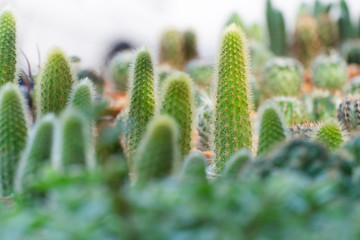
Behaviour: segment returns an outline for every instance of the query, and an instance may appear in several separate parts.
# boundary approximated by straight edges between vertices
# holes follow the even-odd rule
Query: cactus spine
[[[17,79],[17,56],[16,21],[14,16],[12,12],[7,10],[1,14],[0,19],[0,50],[1,48],[0,57],[0,86],[8,82],[15,82]]]
[[[135,171],[137,179],[137,183],[141,185],[152,179],[156,179],[164,177],[168,175],[172,172],[174,164],[178,163],[178,130],[175,122],[171,117],[162,115],[155,118],[150,122],[145,135],[140,144],[135,154]]]
[[[316,140],[317,140],[325,145],[328,149],[332,151],[336,150],[342,145],[344,141],[342,132],[339,124],[336,120],[332,119],[331,119],[323,123],[319,128],[319,129],[316,134]]]
[[[191,136],[192,130],[193,110],[194,104],[192,83],[190,77],[186,74],[181,72],[177,72],[170,75],[166,81],[163,90],[163,96],[162,105],[160,111],[163,114],[167,114],[173,117],[176,121],[179,127],[179,143],[180,155],[183,156],[190,152],[192,140]]]
[[[57,48],[53,48],[50,52],[47,58],[45,65],[42,70],[40,77],[38,80],[37,93],[38,98],[37,100],[37,104],[38,118],[45,114],[51,112],[59,113],[67,104],[69,95],[74,81],[71,71],[70,64],[68,60],[63,51]]]
[[[21,192],[26,189],[29,184],[36,178],[39,171],[45,164],[46,162],[50,162],[53,138],[55,125],[57,124],[55,116],[52,114],[48,114],[38,120],[38,121],[31,131],[28,138],[25,149],[20,161],[15,180],[15,189],[17,192]]]
[[[7,83],[0,89],[0,164],[0,195],[7,196],[12,193],[15,173],[19,160],[21,151],[24,149],[28,131],[28,113],[24,98],[18,86],[13,83]]]
[[[182,181],[189,184],[202,184],[207,182],[206,175],[206,161],[205,157],[201,152],[197,151],[190,153],[186,158],[184,162],[184,164],[182,176]]]
[[[233,23],[225,29],[221,42],[219,60],[217,68],[217,78],[215,78],[214,86],[216,86],[216,97],[214,129],[214,151],[216,155],[216,172],[221,172],[225,164],[229,159],[231,154],[244,147],[251,148],[252,144],[252,131],[250,117],[250,89],[248,85],[248,60],[246,43],[246,39],[241,29]]]
[[[284,117],[276,105],[270,102],[266,102],[259,110],[259,119],[258,128],[259,136],[258,155],[266,154],[272,150],[277,145],[282,142],[286,139],[285,128]]]
[[[137,51],[131,71],[129,99],[130,99],[129,111],[127,121],[127,129],[126,136],[129,152],[129,156],[132,156],[145,132],[145,129],[148,123],[154,114],[155,108],[155,101],[154,92],[155,82],[153,61],[149,52],[145,47]],[[131,169],[131,164],[129,164]]]

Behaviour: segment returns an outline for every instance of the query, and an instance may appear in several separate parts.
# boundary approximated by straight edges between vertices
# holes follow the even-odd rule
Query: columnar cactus
[[[160,41],[160,63],[162,64],[166,63],[175,68],[180,70],[183,68],[184,62],[183,41],[183,37],[182,33],[174,28],[170,28],[170,29],[165,30],[162,34]]]
[[[93,169],[95,166],[95,159],[93,155],[92,137],[89,134],[88,128],[88,123],[85,117],[77,110],[72,108],[68,108],[62,114],[60,120],[60,125],[58,129],[56,129],[55,136],[55,140],[54,147],[52,153],[52,162],[54,170],[62,170],[69,171],[71,168],[80,166],[80,167],[88,169]]]
[[[278,57],[269,60],[265,65],[263,74],[264,80],[264,88],[269,96],[297,96],[300,92],[303,81],[303,68],[301,64],[297,60],[290,58],[282,58]]]
[[[197,47],[197,40],[195,32],[192,30],[189,29],[185,31],[183,35],[183,44],[184,58],[185,62],[187,62],[197,57],[198,56]]]
[[[349,133],[355,131],[356,133],[359,129],[360,123],[360,97],[358,96],[351,96],[353,97],[348,97],[343,99],[339,106],[338,105],[337,116],[338,120],[342,125]]]
[[[246,37],[240,28],[233,23],[225,29],[221,42],[217,71],[217,77],[213,79],[216,93],[214,128],[214,151],[216,155],[215,163],[216,167],[215,171],[219,173],[223,170],[225,164],[234,152],[244,147],[251,148],[252,144],[252,130],[250,116],[250,110],[251,106],[250,99],[250,89],[248,85],[248,60],[246,42]]]
[[[150,122],[145,135],[140,144],[136,152],[134,160],[135,160],[135,172],[137,183],[141,185],[152,179],[158,179],[170,175],[174,168],[174,165],[178,164],[178,130],[176,122],[171,117],[162,115],[156,117]]]
[[[63,51],[58,48],[53,48],[50,52],[47,58],[45,65],[42,70],[38,79],[36,92],[37,94],[37,104],[38,118],[45,114],[51,112],[59,113],[66,106],[71,89],[74,81],[71,71],[70,64],[66,56]]]
[[[339,37],[339,29],[337,23],[332,20],[329,13],[325,12],[320,15],[317,19],[319,32],[319,37],[322,45],[328,53],[330,49],[330,48],[334,48],[336,45],[338,41]]]
[[[176,121],[179,127],[179,147],[181,156],[185,156],[191,149],[192,139],[191,135],[192,131],[193,113],[194,104],[193,93],[193,89],[191,80],[187,74],[180,72],[176,72],[169,76],[165,83],[162,96],[163,96],[160,112],[163,114],[167,114],[173,117]]]
[[[319,50],[320,46],[320,41],[318,35],[318,28],[316,20],[310,15],[304,14],[298,18],[295,31],[294,43],[294,51],[297,58],[304,66],[305,68],[309,67],[312,60],[317,54]]]
[[[203,184],[207,182],[206,175],[206,161],[205,157],[201,152],[197,151],[196,151],[189,154],[184,161],[184,165],[182,171],[182,181],[188,184]]]
[[[25,100],[17,84],[13,83],[7,83],[1,87],[0,94],[0,168],[0,196],[7,196],[13,192],[13,185],[15,174],[17,168],[21,153],[25,146],[28,130],[28,110],[26,106]]]
[[[337,99],[334,95],[327,91],[318,90],[316,90],[311,93],[312,94],[308,94],[303,97],[304,107],[307,119],[311,121],[320,121],[325,120],[329,118],[334,118],[336,115],[336,109]]]
[[[276,104],[272,102],[267,102],[259,109],[259,113],[257,131],[259,132],[259,136],[258,155],[266,154],[272,150],[280,143],[286,139],[285,128],[284,116],[283,115]]]
[[[341,90],[345,84],[347,79],[347,66],[344,60],[342,60],[339,56],[335,55],[326,56],[322,55],[316,58],[313,64],[313,78],[312,78],[314,85],[319,88],[331,90],[337,90],[335,89]]]
[[[8,82],[15,82],[17,79],[17,45],[16,22],[15,18],[13,14],[10,10],[6,10],[1,13],[0,19],[0,50],[1,48],[0,57],[0,86]]]
[[[275,102],[279,105],[279,108],[283,114],[285,118],[287,125],[291,125],[296,124],[301,122],[303,118],[303,110],[301,102],[297,99],[292,97],[276,97],[272,99]]]
[[[341,128],[339,124],[336,120],[332,119],[329,119],[319,127],[317,132],[316,133],[315,139],[323,144],[330,150],[333,151],[338,149],[342,145],[344,141],[344,137]]]
[[[152,58],[149,52],[146,48],[138,49],[131,71],[132,75],[130,79],[129,98],[130,102],[127,123],[127,129],[126,136],[129,156],[132,156],[145,132],[145,128],[150,120],[154,115],[155,109],[155,100],[154,91],[155,85],[154,66]],[[129,164],[130,169],[133,164]]]
[[[36,124],[31,131],[27,140],[26,147],[22,155],[16,175],[15,182],[15,191],[20,192],[26,190],[27,186],[36,178],[39,173],[39,171],[47,162],[50,163],[51,157],[52,146],[54,135],[54,130],[57,123],[55,115],[50,113],[38,120]]]
[[[209,105],[203,105],[198,109],[196,117],[196,127],[198,134],[198,148],[203,151],[207,151],[210,150],[212,129],[211,128],[211,122],[213,114],[213,107]]]
[[[225,167],[223,176],[229,179],[236,179],[240,174],[245,165],[252,162],[253,158],[252,154],[249,150],[245,148],[238,151],[233,154],[228,162],[227,162]]]
[[[355,38],[356,36],[356,31],[353,25],[352,26],[352,22],[349,10],[347,5],[346,0],[341,0],[340,3],[340,17],[338,21],[339,28],[340,32],[340,37],[342,41],[343,41],[350,38]]]
[[[125,50],[125,51],[118,52],[111,60],[109,64],[109,71],[111,78],[111,79],[114,84],[115,89],[120,91],[122,92],[126,92],[128,87],[129,75],[129,70],[133,56],[133,52],[129,50]]]
[[[74,85],[70,94],[70,97],[68,105],[77,109],[83,113],[86,117],[91,118],[92,118],[92,113],[93,103],[95,95],[95,90],[93,84],[91,80],[87,78],[85,78]]]
[[[269,37],[270,43],[270,49],[277,55],[283,56],[286,52],[286,39],[285,24],[283,16],[281,12],[273,7],[271,1],[272,0],[267,0],[266,5],[266,17]]]

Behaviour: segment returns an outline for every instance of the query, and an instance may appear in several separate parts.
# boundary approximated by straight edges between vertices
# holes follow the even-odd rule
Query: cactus
[[[336,150],[341,147],[344,141],[344,137],[339,123],[335,120],[333,119],[329,119],[318,127],[318,132],[317,130],[315,139],[323,144],[330,150],[332,151]]]
[[[68,108],[61,114],[60,123],[59,129],[56,129],[55,134],[55,138],[54,147],[52,153],[52,162],[54,170],[60,170],[71,171],[72,168],[80,166],[82,168],[93,169],[95,166],[95,160],[93,155],[92,136],[89,136],[91,131],[88,131],[88,123],[86,119],[80,112],[73,108]]]
[[[318,90],[314,90],[311,94],[308,94],[303,97],[304,107],[307,119],[311,121],[320,121],[335,117],[336,113],[337,98],[332,94],[327,91]]]
[[[320,47],[320,42],[318,34],[318,28],[316,20],[310,15],[304,14],[299,17],[297,21],[296,26],[294,40],[294,51],[297,59],[303,64],[305,68],[309,67],[313,58],[317,55]]]
[[[41,168],[45,166],[48,161],[50,163],[51,158],[51,154],[54,132],[55,127],[57,123],[54,114],[50,113],[38,120],[36,124],[31,131],[27,140],[26,147],[20,161],[19,166],[17,169],[15,181],[15,190],[18,192],[23,192],[31,184],[33,180],[37,178]]]
[[[346,85],[345,89],[345,93],[348,95],[360,95],[360,76],[356,76],[356,77],[351,78],[349,83]]]
[[[181,72],[177,72],[170,75],[166,81],[163,90],[163,94],[162,105],[160,111],[163,114],[167,114],[174,117],[179,127],[179,147],[181,156],[185,156],[191,149],[191,144],[192,140],[191,136],[192,128],[192,120],[194,103],[193,94],[193,89],[191,80],[187,74]]]
[[[125,51],[118,52],[111,60],[109,63],[108,71],[109,71],[111,78],[111,79],[114,84],[115,89],[122,92],[126,92],[127,90],[129,78],[129,70],[131,62],[133,58],[133,52],[129,50],[125,50]]]
[[[331,90],[337,90],[335,89],[341,90],[345,84],[347,79],[347,66],[344,60],[342,60],[340,56],[334,55],[329,56],[321,55],[316,58],[313,64],[313,78],[312,78],[314,85],[319,88]]]
[[[301,102],[297,99],[292,97],[277,97],[273,98],[274,103],[275,101],[279,106],[279,107],[285,118],[287,125],[291,125],[296,124],[301,122],[303,118],[303,110]]]
[[[17,45],[16,22],[15,18],[13,14],[10,10],[6,10],[1,13],[0,19],[0,47],[1,51],[0,56],[1,54],[0,63],[0,86],[1,86],[8,82],[13,82],[17,81]]]
[[[282,13],[278,10],[273,7],[272,4],[271,0],[267,0],[266,5],[266,17],[269,37],[270,43],[270,49],[277,55],[281,56],[285,55],[286,51],[286,36],[284,19]]]
[[[360,122],[360,97],[358,96],[350,96],[352,97],[348,97],[344,98],[338,107],[337,114],[338,121],[339,121],[347,132],[357,132],[359,128]]]
[[[330,48],[335,48],[339,38],[339,29],[337,23],[332,20],[329,13],[327,12],[323,12],[317,19],[318,26],[319,32],[319,36],[321,43],[321,45],[325,48],[326,52],[329,52]]]
[[[307,123],[300,124],[296,124],[296,125],[289,128],[288,132],[290,137],[296,139],[300,139],[311,140],[317,131],[318,129],[318,125],[314,123],[310,122],[305,122]]]
[[[134,160],[135,160],[135,172],[138,184],[143,184],[152,179],[158,179],[169,175],[173,170],[175,164],[178,164],[178,129],[175,121],[171,117],[162,115],[156,117],[150,122],[145,135],[140,144],[136,152]]]
[[[339,28],[340,32],[340,39],[343,41],[350,38],[355,38],[356,36],[356,32],[354,27],[351,21],[350,13],[346,2],[345,0],[341,0],[340,3],[340,17],[338,21]]]
[[[250,163],[253,161],[253,157],[251,153],[248,149],[245,148],[238,151],[233,154],[228,162],[227,162],[225,167],[223,176],[228,179],[236,179],[240,174],[245,165]]]
[[[169,28],[163,32],[160,41],[160,48],[159,46],[160,52],[160,63],[163,64],[165,63],[168,64],[176,69],[181,70],[183,67],[184,63],[183,40],[183,34],[174,28]]]
[[[157,80],[157,89],[162,89],[164,83],[168,76],[172,73],[176,71],[176,70],[171,67],[171,66],[167,64],[164,64],[157,67],[158,82]]]
[[[251,71],[257,73],[261,73],[262,70],[266,62],[270,59],[274,57],[274,54],[267,47],[267,46],[260,42],[256,41],[251,41],[249,45],[250,54],[251,60]]]
[[[155,99],[154,92],[155,82],[153,61],[149,52],[145,47],[137,51],[132,70],[132,76],[130,79],[129,97],[130,101],[127,123],[127,129],[126,136],[128,148],[128,155],[132,156],[145,132],[146,126],[155,113]],[[130,161],[129,166],[131,170],[132,166]]]
[[[213,107],[207,104],[200,107],[197,112],[196,119],[196,127],[198,134],[198,148],[203,151],[207,151],[211,149],[210,148],[211,140],[210,142],[212,132],[211,131],[211,121],[213,114]]]
[[[343,56],[346,60],[348,64],[355,64],[360,65],[360,40],[358,39],[350,39],[346,41],[341,45],[341,52]]]
[[[188,184],[202,184],[207,183],[206,174],[206,161],[205,157],[201,152],[197,151],[196,151],[189,154],[184,161],[184,164],[182,172],[182,182],[184,182]]]
[[[91,80],[93,83],[97,93],[101,95],[103,93],[104,83],[104,79],[95,71],[91,69],[84,69],[80,71],[79,71],[76,76],[78,80],[84,79],[87,78],[91,79]]]
[[[7,196],[13,192],[15,172],[17,168],[21,153],[25,146],[28,130],[28,110],[23,96],[17,84],[13,83],[7,83],[1,87],[0,94],[0,147],[0,196]]]
[[[194,81],[197,84],[203,86],[208,86],[210,83],[212,79],[213,73],[213,66],[210,64],[200,60],[192,60],[186,65],[185,70],[191,77]]]
[[[246,27],[244,23],[238,14],[234,12],[234,13],[231,14],[225,25],[226,26],[228,26],[232,24],[236,24],[237,26],[245,31]]]
[[[248,77],[248,60],[246,43],[246,39],[244,34],[240,28],[234,24],[225,28],[221,42],[219,60],[217,68],[217,76],[214,80],[213,86],[215,86],[216,96],[214,128],[214,150],[216,157],[215,164],[217,173],[222,172],[225,164],[234,152],[244,147],[251,148],[252,144],[252,130],[250,118],[251,98]]]
[[[184,58],[185,62],[187,62],[197,57],[198,56],[197,47],[197,40],[195,32],[192,30],[186,30],[183,34],[183,44]]]
[[[87,78],[86,78],[75,84],[74,85],[70,94],[70,97],[68,105],[77,109],[81,112],[88,118],[92,118],[93,103],[95,95],[95,90],[93,84],[91,80]]]
[[[37,92],[37,109],[38,113],[37,116],[38,118],[47,113],[52,112],[58,113],[66,106],[71,89],[74,81],[72,75],[69,61],[68,60],[63,51],[57,48],[53,48],[50,52],[48,56],[45,64],[38,80],[36,92]]]
[[[281,58],[277,57],[270,60],[265,64],[263,76],[264,78],[264,88],[270,96],[297,96],[300,92],[303,80],[303,68],[301,64],[297,60],[289,58]]]
[[[284,117],[282,113],[279,109],[277,105],[269,101],[264,103],[259,110],[258,122],[257,131],[259,132],[259,136],[258,155],[268,154],[275,147],[286,139],[285,128],[285,124]]]

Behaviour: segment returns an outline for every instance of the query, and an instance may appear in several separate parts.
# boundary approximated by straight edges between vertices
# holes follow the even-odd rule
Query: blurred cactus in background
[[[337,98],[334,95],[327,91],[320,90],[316,90],[309,94],[308,94],[303,97],[304,107],[305,112],[308,120],[313,121],[320,121],[325,120],[329,118],[334,118],[336,115]]]
[[[128,87],[129,75],[129,71],[131,62],[133,59],[133,52],[130,50],[119,51],[109,62],[108,70],[110,74],[111,79],[114,85],[115,89],[122,92],[126,92]]]
[[[89,118],[93,118],[93,110],[94,104],[95,90],[93,84],[91,80],[87,78],[84,79],[79,81],[78,83],[74,84],[73,88],[70,94],[69,104],[68,105],[78,110],[82,113],[83,113],[85,117]]]
[[[291,97],[276,97],[271,99],[279,105],[280,110],[283,114],[287,125],[292,125],[300,123],[303,119],[303,108],[301,103],[298,99]]]
[[[316,123],[308,122],[307,123],[299,124],[297,124],[289,128],[288,132],[292,139],[300,139],[309,140],[313,139],[318,129],[318,125]]]
[[[199,185],[200,184],[205,184],[207,183],[206,174],[206,161],[205,157],[201,152],[197,151],[191,153],[185,158],[182,171],[182,182],[189,184]]]
[[[358,132],[360,123],[360,97],[358,96],[350,96],[352,97],[347,97],[343,99],[338,107],[337,112],[337,116],[338,120],[342,125],[349,133],[354,132]]]
[[[274,8],[271,0],[267,0],[266,3],[266,17],[269,39],[270,44],[270,48],[277,56],[282,56],[286,55],[286,34],[284,18],[282,14],[279,10]]]
[[[159,53],[160,64],[168,64],[176,69],[182,70],[181,69],[183,68],[185,60],[183,49],[184,42],[183,35],[181,32],[174,28],[169,28],[162,33],[160,41],[160,55]]]
[[[100,95],[103,94],[104,83],[104,79],[95,71],[90,69],[82,69],[84,70],[80,70],[77,74],[77,79],[79,80],[87,78],[89,78],[92,82],[93,83],[97,93],[98,94]]]
[[[329,12],[329,8],[328,11],[324,12],[317,17],[317,20],[319,32],[319,36],[321,43],[321,44],[324,49],[326,53],[330,53],[330,49],[335,48],[338,42],[339,38],[339,28],[337,24],[331,17]]]
[[[198,57],[197,42],[197,40],[195,32],[193,30],[187,29],[183,34],[183,43],[184,59],[185,63],[193,59]]]
[[[348,95],[360,95],[360,76],[357,76],[350,79],[350,80],[349,84],[348,82],[345,88],[345,93]]]
[[[212,79],[214,70],[212,65],[203,61],[199,60],[192,60],[186,65],[185,70],[191,77],[194,81],[197,84],[203,86],[208,86],[210,83]]]
[[[251,71],[260,74],[266,62],[274,56],[274,55],[263,43],[256,41],[251,41],[249,45],[250,56],[251,60]]]
[[[348,64],[355,64],[360,65],[360,40],[358,39],[351,39],[344,41],[342,45],[341,46],[341,52],[343,56],[346,60]]]
[[[344,41],[351,38],[355,38],[356,36],[356,31],[352,23],[352,22],[349,10],[347,5],[346,0],[340,0],[340,16],[338,22],[340,33],[340,40],[343,41]]]
[[[208,104],[207,104],[200,107],[197,112],[196,119],[196,127],[198,134],[198,143],[197,145],[199,149],[203,151],[207,151],[210,150],[211,140],[211,136],[212,132],[211,123],[213,115],[213,107]]]

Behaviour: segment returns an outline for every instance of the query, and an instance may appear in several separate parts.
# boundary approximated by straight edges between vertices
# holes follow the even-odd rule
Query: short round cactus
[[[341,147],[344,141],[344,137],[339,123],[335,120],[333,119],[329,119],[318,127],[318,131],[316,132],[315,139],[323,144],[331,151],[336,150]]]
[[[114,84],[115,89],[124,92],[126,92],[127,88],[128,88],[129,72],[130,65],[133,58],[133,52],[129,50],[125,50],[125,51],[118,52],[111,60],[109,63],[109,71],[111,79]]]
[[[278,104],[280,110],[284,115],[287,125],[293,125],[301,122],[303,118],[303,110],[301,102],[297,99],[292,97],[275,97],[271,99]]]
[[[316,58],[313,64],[312,71],[313,69],[313,77],[312,79],[315,86],[322,89],[335,90],[341,90],[345,84],[347,79],[347,67],[345,61],[340,58],[340,56],[334,55],[327,56],[321,55]]]
[[[271,96],[297,96],[300,92],[302,86],[303,80],[303,68],[301,64],[297,60],[289,58],[284,58],[276,57],[268,61],[265,66],[263,75],[264,79],[264,91],[267,91],[267,94]]]

